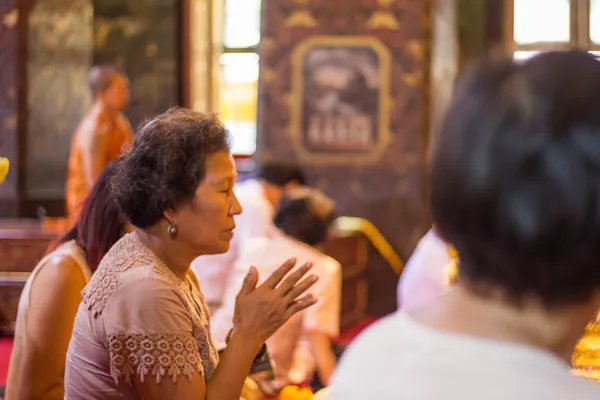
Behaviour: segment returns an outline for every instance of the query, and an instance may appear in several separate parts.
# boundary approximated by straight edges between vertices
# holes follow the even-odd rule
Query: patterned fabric
[[[135,334],[124,333],[117,335],[110,335],[109,340],[110,358],[112,375],[117,384],[122,377],[127,381],[131,381],[132,377],[139,373],[142,383],[148,374],[156,377],[156,380],[159,384],[164,376],[170,376],[174,384],[182,374],[190,381],[193,373],[198,372],[204,374],[203,366],[197,350],[198,343],[190,335],[164,334]]]
[[[167,378],[176,384],[182,376],[189,381],[196,373],[207,381],[212,375],[218,362],[218,355],[210,336],[209,311],[197,286],[189,276],[184,281],[178,277],[139,240],[136,234],[132,233],[121,239],[106,255],[83,293],[83,300],[76,320],[67,358],[67,367],[65,379],[66,397],[74,399],[93,398],[93,392],[104,393],[102,398],[138,398],[125,392],[123,382],[131,392],[133,380],[137,378],[142,382],[153,378],[158,385]],[[81,382],[95,381],[96,386],[85,387]],[[114,396],[106,395],[106,390]]]
[[[82,302],[92,311],[95,317],[101,313],[109,300],[119,285],[119,274],[127,270],[134,264],[141,264],[151,266],[155,269],[161,271],[168,268],[148,249],[133,235],[129,235],[116,243],[114,247],[103,259],[94,277],[82,292],[83,298]],[[181,281],[175,276],[173,282],[178,286]]]

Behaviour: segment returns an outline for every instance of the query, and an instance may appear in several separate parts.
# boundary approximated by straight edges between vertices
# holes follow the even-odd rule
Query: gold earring
[[[177,229],[176,225],[172,224],[171,223],[168,227],[168,233],[170,237],[174,237],[177,233]]]

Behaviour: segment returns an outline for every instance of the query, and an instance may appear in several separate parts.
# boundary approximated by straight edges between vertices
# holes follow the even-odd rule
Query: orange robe
[[[131,126],[126,117],[122,113],[110,114],[102,110],[98,106],[94,106],[79,124],[73,136],[68,164],[66,187],[66,200],[67,216],[71,222],[75,220],[81,211],[84,202],[96,180],[108,164],[119,156],[124,146],[133,143],[133,134]],[[91,166],[90,171],[86,172],[88,161],[87,156]]]

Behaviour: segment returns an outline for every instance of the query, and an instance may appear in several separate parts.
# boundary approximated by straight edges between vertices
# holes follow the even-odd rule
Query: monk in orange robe
[[[66,187],[66,201],[67,215],[70,221],[76,219],[82,207],[83,203],[97,179],[108,164],[119,156],[124,146],[131,144],[133,137],[131,125],[122,112],[127,107],[129,99],[129,85],[127,77],[121,70],[113,66],[99,66],[91,69],[89,76],[89,83],[95,98],[94,104],[78,126],[73,136],[68,164],[68,169]]]

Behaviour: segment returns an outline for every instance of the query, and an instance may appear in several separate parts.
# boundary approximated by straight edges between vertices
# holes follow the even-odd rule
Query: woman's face
[[[235,163],[232,156],[227,152],[223,151],[207,156],[205,167],[206,173],[205,177],[196,190],[194,198],[189,202],[179,207],[174,213],[172,220],[177,227],[177,240],[185,241],[199,255],[216,254],[228,251],[235,224],[234,217],[243,211],[234,193],[233,188],[237,175]]]

